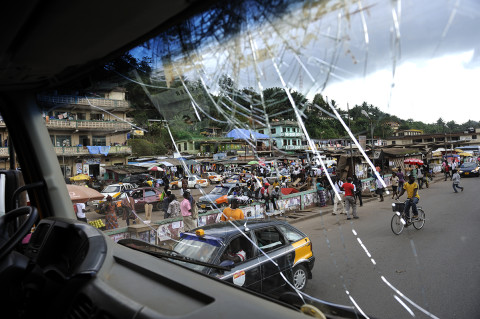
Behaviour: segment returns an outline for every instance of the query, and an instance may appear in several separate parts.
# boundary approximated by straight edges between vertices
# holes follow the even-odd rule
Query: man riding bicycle
[[[407,192],[407,200],[405,204],[405,207],[404,212],[408,220],[410,217],[410,207],[412,207],[414,218],[418,217],[417,205],[419,201],[420,195],[419,197],[418,190],[419,186],[418,185],[415,181],[415,177],[413,175],[409,175],[409,179],[407,183],[405,183],[401,191],[401,193],[395,198],[397,199],[403,195],[406,190]]]

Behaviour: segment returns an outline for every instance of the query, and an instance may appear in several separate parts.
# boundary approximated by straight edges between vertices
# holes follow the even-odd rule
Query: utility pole
[[[352,141],[350,141],[350,155],[352,174],[352,179],[355,174],[355,169],[353,160],[353,156]],[[349,108],[349,104],[347,102],[348,124],[349,122],[348,126],[351,127],[350,116]]]

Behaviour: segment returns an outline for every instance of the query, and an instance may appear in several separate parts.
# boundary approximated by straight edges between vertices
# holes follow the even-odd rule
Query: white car
[[[211,184],[212,183],[216,183],[218,184],[222,182],[223,181],[223,177],[220,175],[214,172],[207,172],[206,175],[206,179],[207,177]]]
[[[207,178],[203,178],[203,179],[197,175],[192,175],[188,177],[188,188],[196,188],[205,187],[209,186],[209,181]],[[182,186],[182,180],[175,180],[177,181],[170,182],[170,187],[173,189],[180,189]]]
[[[132,184],[128,183],[121,183],[117,184],[112,184],[105,187],[101,192],[104,196],[104,200],[98,200],[92,201],[92,204],[97,205],[106,200],[107,197],[110,196],[114,199],[119,196],[125,191],[130,190],[135,188],[136,187]]]

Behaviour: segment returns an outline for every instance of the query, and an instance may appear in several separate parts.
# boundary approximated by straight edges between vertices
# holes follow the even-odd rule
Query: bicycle
[[[418,230],[422,229],[425,223],[425,213],[422,208],[423,207],[417,206],[418,214],[416,218],[412,218],[408,219],[404,211],[405,205],[406,205],[406,201],[403,203],[392,203],[392,209],[395,213],[391,220],[391,229],[395,235],[400,235],[405,227],[413,224],[414,228]]]

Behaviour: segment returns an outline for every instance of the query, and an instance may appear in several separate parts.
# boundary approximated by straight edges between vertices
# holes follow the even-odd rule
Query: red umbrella
[[[157,166],[154,166],[149,169],[151,171],[165,171],[163,169]]]
[[[422,165],[424,164],[422,160],[417,158],[407,158],[409,159],[405,159],[404,162],[405,164],[414,165]]]

